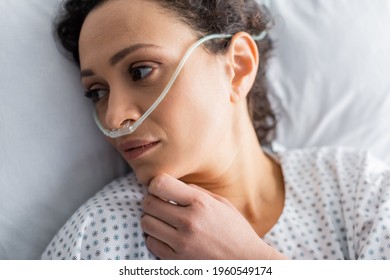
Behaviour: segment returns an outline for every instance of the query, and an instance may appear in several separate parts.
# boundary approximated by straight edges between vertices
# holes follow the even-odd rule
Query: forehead
[[[85,20],[81,30],[79,42],[79,48],[81,64],[88,62],[97,55],[102,56],[107,56],[133,44],[152,44],[169,48],[184,44],[181,42],[190,41],[194,38],[193,32],[189,27],[158,4],[158,1],[138,0],[110,0],[91,11]]]

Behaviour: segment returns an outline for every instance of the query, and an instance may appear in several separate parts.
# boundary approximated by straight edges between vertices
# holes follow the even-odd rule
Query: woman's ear
[[[248,33],[244,32],[239,32],[232,37],[228,52],[226,53],[228,64],[228,70],[231,88],[230,97],[231,102],[238,102],[246,98],[247,95],[252,87],[256,77],[258,68],[259,60],[258,49],[256,43]]]

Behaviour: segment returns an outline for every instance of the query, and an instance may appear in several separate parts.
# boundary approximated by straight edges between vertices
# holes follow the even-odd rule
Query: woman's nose
[[[134,98],[131,97],[131,93],[121,90],[123,91],[110,92],[107,105],[105,116],[103,116],[106,128],[111,130],[118,129],[128,122],[133,123],[139,119],[142,114],[139,108],[135,102]]]

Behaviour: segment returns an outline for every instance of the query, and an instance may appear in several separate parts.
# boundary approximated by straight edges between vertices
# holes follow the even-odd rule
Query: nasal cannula
[[[178,76],[185,63],[196,48],[205,42],[209,40],[216,39],[225,39],[233,36],[230,34],[212,34],[204,37],[200,39],[196,42],[187,50],[182,59],[178,65],[171,79],[168,83],[165,88],[160,95],[147,111],[141,116],[138,120],[131,124],[128,120],[121,128],[112,130],[106,129],[102,124],[98,117],[96,109],[94,109],[93,114],[94,119],[97,125],[102,132],[107,136],[111,138],[116,138],[130,134],[132,134],[142,123],[156,108],[164,98],[167,94]],[[266,30],[257,35],[252,37],[254,40],[259,41],[265,38],[266,34]]]

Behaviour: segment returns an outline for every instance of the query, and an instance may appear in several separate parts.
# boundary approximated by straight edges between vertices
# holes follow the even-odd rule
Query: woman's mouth
[[[161,141],[152,141],[136,140],[134,141],[130,141],[120,145],[119,149],[120,149],[123,156],[127,161],[135,160],[140,158],[154,149],[160,142]]]

